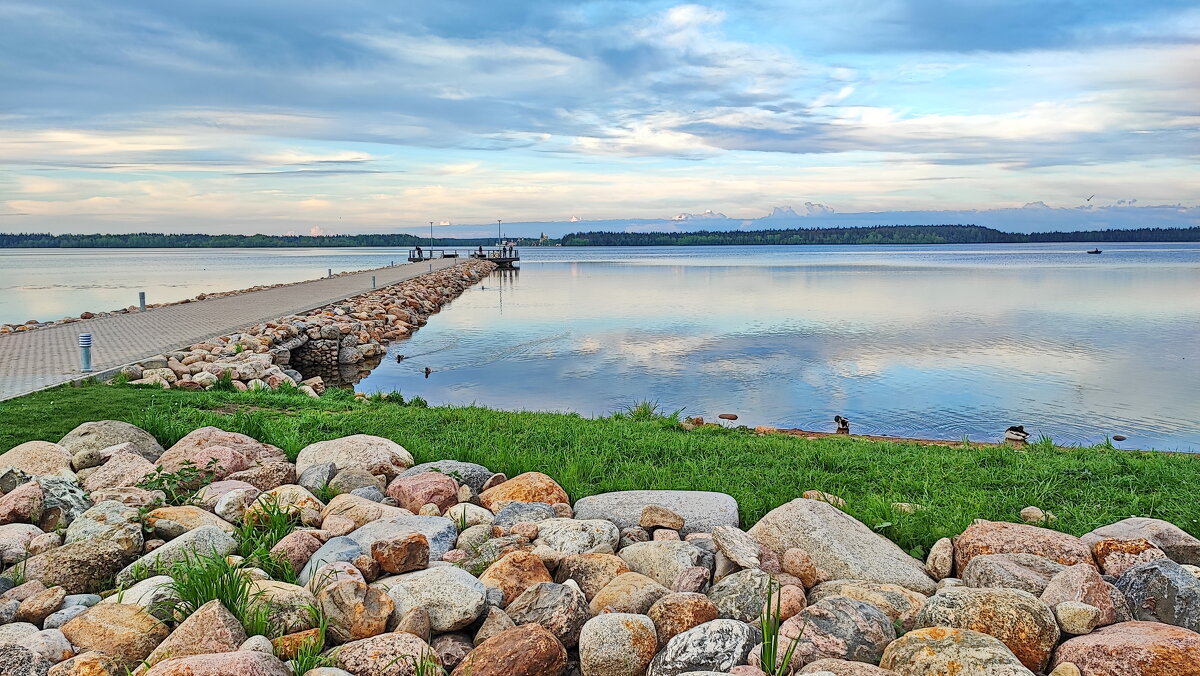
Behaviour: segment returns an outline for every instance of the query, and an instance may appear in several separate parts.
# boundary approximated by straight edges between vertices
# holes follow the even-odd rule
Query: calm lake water
[[[1127,435],[1126,447],[1200,451],[1200,245],[1102,245],[1103,255],[1086,256],[1087,244],[874,247],[524,248],[520,271],[500,272],[468,291],[410,339],[392,345],[390,355],[357,389],[419,395],[434,403],[473,403],[507,409],[568,410],[599,416],[644,399],[707,418],[731,411],[747,425],[767,424],[832,431],[834,413],[851,418],[854,432],[995,441],[1010,423],[1066,443],[1096,443],[1113,434]],[[152,300],[172,300],[212,291],[322,276],[326,270],[368,269],[403,257],[403,250],[288,250],[54,251],[0,251],[0,321],[43,319],[135,303],[137,289],[147,289]]]

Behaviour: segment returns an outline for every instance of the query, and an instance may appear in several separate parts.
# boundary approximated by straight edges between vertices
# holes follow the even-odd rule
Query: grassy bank
[[[320,400],[282,393],[187,392],[100,385],[49,390],[0,403],[0,451],[32,439],[56,441],[81,422],[103,419],[123,420],[144,427],[166,447],[196,427],[214,425],[277,445],[293,456],[308,443],[360,432],[392,438],[410,450],[418,462],[448,458],[476,462],[510,475],[539,470],[557,479],[574,499],[606,491],[655,488],[721,491],[733,495],[741,505],[743,525],[751,525],[768,510],[815,488],[845,497],[847,511],[919,556],[939,537],[957,535],[976,518],[1016,521],[1020,508],[1035,504],[1058,515],[1052,527],[1075,534],[1133,515],[1160,517],[1200,536],[1200,504],[1193,495],[1200,482],[1200,459],[1185,455],[1130,452],[1104,447],[1077,449],[1037,447],[1022,451],[1000,448],[949,448],[837,438],[814,440],[725,429],[683,430],[670,419],[641,413],[592,420],[573,415],[507,412],[471,407],[422,408],[384,401],[356,402],[346,393],[331,393]],[[895,502],[917,503],[925,508],[911,515],[891,507]]]

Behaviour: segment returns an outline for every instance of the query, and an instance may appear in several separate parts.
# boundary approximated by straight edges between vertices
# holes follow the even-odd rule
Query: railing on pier
[[[409,262],[420,262],[443,258],[457,258],[461,256],[457,250],[413,248],[409,250],[408,258]]]

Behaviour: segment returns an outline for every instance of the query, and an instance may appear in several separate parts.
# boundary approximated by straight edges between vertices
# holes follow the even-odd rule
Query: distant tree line
[[[379,234],[318,236],[302,235],[223,235],[140,233],[123,234],[53,235],[45,233],[0,234],[0,248],[252,248],[275,247],[430,247],[430,239],[407,234]],[[492,239],[456,239],[442,238],[433,240],[432,246],[459,247],[495,244]]]
[[[1033,233],[1010,233],[975,225],[902,225],[897,226],[842,227],[838,228],[803,228],[772,230],[627,233],[623,232],[589,232],[564,235],[560,242],[565,246],[685,246],[708,245],[866,245],[1089,242],[1200,242],[1200,227],[1182,228],[1143,228],[1139,229]]]

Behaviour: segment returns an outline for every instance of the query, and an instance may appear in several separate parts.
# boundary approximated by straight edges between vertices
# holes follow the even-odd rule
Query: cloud
[[[1200,13],[1191,3],[1169,0],[1132,5],[1106,0],[1083,4],[1068,0],[963,3],[946,0],[769,0],[631,3],[594,0],[410,3],[404,7],[355,0],[339,4],[214,0],[204,4],[0,1],[0,20],[10,29],[0,47],[0,89],[18,92],[0,117],[0,213],[27,212],[36,226],[118,228],[134,223],[189,223],[202,228],[306,229],[315,212],[341,215],[340,228],[373,229],[404,222],[545,219],[548,214],[588,213],[604,218],[718,210],[746,220],[769,204],[830,203],[845,212],[929,212],[1011,207],[1040,199],[1056,205],[1096,191],[1145,204],[1195,203],[1200,140]]]

